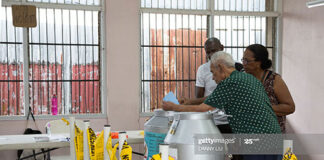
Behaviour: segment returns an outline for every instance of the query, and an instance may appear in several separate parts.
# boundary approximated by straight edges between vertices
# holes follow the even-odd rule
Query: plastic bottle
[[[51,107],[52,112],[52,115],[57,115],[58,110],[57,107],[57,98],[55,94],[54,94],[51,100],[52,104],[52,109]]]
[[[51,135],[51,131],[50,127],[51,129],[51,124],[49,122],[48,125],[46,127],[46,133],[49,135]]]

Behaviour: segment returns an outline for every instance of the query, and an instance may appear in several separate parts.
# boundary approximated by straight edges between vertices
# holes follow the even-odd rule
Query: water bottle
[[[51,124],[49,122],[46,127],[46,132],[50,137],[51,133],[51,129],[49,128],[51,128]]]
[[[57,111],[58,113],[57,108],[57,98],[55,94],[54,94],[51,100],[52,104],[52,109],[51,107],[52,113],[52,115],[57,115]]]

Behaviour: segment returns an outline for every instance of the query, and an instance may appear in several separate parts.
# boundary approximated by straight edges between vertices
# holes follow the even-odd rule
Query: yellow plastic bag
[[[131,160],[132,158],[132,149],[130,145],[128,145],[127,141],[125,141],[122,147],[122,149],[120,155],[121,159],[124,160]]]
[[[112,147],[112,140],[111,133],[109,133],[109,137],[107,141],[106,148],[107,151],[110,158],[110,160],[117,160],[116,156],[116,152],[118,145],[118,143],[114,145],[116,146]]]
[[[103,142],[103,130],[98,137],[96,137],[95,132],[90,128],[89,127],[87,131],[89,148],[90,159],[93,160],[103,160],[103,149],[104,147]]]
[[[297,160],[297,159],[296,155],[292,153],[291,148],[288,148],[284,155],[283,154],[283,159],[281,160]]]
[[[88,128],[87,131],[87,135],[89,150],[89,155],[90,153],[89,157],[91,160],[95,160],[95,149],[94,142],[96,138],[96,136],[94,132],[91,128]]]
[[[74,124],[75,126],[75,138],[74,136],[75,148],[76,156],[77,160],[82,160],[84,159],[83,146],[83,131],[77,127],[78,126]]]
[[[104,158],[104,132],[102,131],[98,137],[96,139],[94,143],[95,149],[96,147],[95,154],[95,160],[103,160]]]
[[[117,149],[119,145],[118,141],[114,146],[113,148],[112,145],[112,140],[111,135],[110,135],[107,142],[106,148],[110,158],[110,160],[117,160],[116,153]],[[130,145],[128,145],[127,141],[125,141],[122,149],[121,154],[120,156],[122,160],[131,160],[132,158],[132,149]]]
[[[159,154],[157,154],[153,155],[151,160],[161,160],[162,159],[161,154],[160,152]],[[168,160],[174,160],[174,157],[173,159],[170,155],[168,158]]]
[[[67,120],[63,117],[60,119],[66,123],[66,125],[69,125],[69,121]]]

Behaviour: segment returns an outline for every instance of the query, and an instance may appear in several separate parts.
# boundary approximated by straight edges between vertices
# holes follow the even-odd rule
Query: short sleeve
[[[205,87],[205,82],[204,77],[205,77],[203,73],[203,68],[204,67],[200,66],[197,71],[196,80],[196,86],[199,87]]]
[[[221,82],[213,92],[210,96],[208,96],[204,103],[211,106],[215,108],[221,109],[225,109],[226,107],[230,102],[232,94],[231,95],[232,90],[232,86],[231,83],[223,83]]]

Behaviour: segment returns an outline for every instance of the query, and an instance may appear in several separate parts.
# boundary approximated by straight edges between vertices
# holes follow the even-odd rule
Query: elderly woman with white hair
[[[233,116],[228,118],[230,125],[234,133],[252,133],[256,134],[269,133],[267,134],[276,133],[281,133],[279,125],[276,119],[276,116],[271,107],[269,99],[261,83],[253,76],[249,74],[236,71],[234,67],[235,63],[230,54],[221,51],[214,54],[211,59],[211,71],[213,74],[213,80],[215,80],[218,85],[211,95],[206,98],[202,104],[198,105],[177,105],[171,102],[163,102],[162,106],[164,110],[171,110],[181,112],[203,112],[215,109],[216,108],[225,110],[226,114]]]
[[[267,95],[260,81],[250,74],[240,72],[235,70],[235,63],[230,54],[221,51],[214,54],[211,59],[211,71],[213,74],[213,80],[215,80],[218,85],[211,95],[206,98],[202,104],[196,105],[177,105],[171,102],[163,102],[162,106],[164,110],[171,110],[181,112],[203,112],[215,109],[216,108],[224,110],[228,115],[232,115],[232,117],[228,117],[228,120],[233,133],[246,134],[280,134],[281,132],[280,127],[275,114],[271,107],[271,104]],[[257,157],[255,158],[264,159],[261,157]]]

